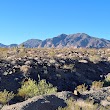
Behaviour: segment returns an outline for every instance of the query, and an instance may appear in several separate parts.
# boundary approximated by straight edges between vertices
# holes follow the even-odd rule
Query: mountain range
[[[5,45],[1,43],[0,42],[0,47],[17,47],[18,45],[19,44],[15,44]]]
[[[20,44],[24,44],[25,47],[33,48],[38,47],[68,47],[73,46],[79,48],[79,47],[90,48],[109,48],[110,46],[110,40],[103,39],[90,36],[88,34],[82,33],[78,33],[74,34],[69,34],[71,35],[63,34],[56,36],[58,37],[49,38],[45,40],[34,39],[30,39]],[[16,44],[6,45],[0,43],[0,47],[13,47],[20,46]]]

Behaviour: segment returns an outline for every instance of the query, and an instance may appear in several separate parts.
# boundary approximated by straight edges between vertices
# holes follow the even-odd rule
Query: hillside
[[[47,39],[42,42],[40,46],[43,47],[71,47],[69,46],[79,47],[94,48],[103,48],[110,47],[110,41],[104,39],[100,39],[98,38],[92,37],[84,33],[76,33],[78,34],[65,35],[67,34],[62,34],[58,36],[51,39]]]
[[[73,46],[77,48],[81,47],[86,48],[110,48],[110,41],[105,39],[102,39],[90,36],[84,33],[79,33],[75,34],[71,34],[69,35],[63,34],[59,35],[56,37],[51,38],[44,40],[34,39],[30,39],[20,44],[24,44],[24,46],[29,48],[42,47],[69,47]],[[0,43],[0,47],[12,47],[15,45],[6,45],[8,46],[1,44]],[[15,46],[17,46],[16,44]]]
[[[0,43],[0,47],[8,47],[5,45]]]
[[[10,47],[17,47],[19,45],[15,44],[5,45],[0,43],[0,47],[7,47],[5,48]]]
[[[42,40],[35,39],[32,39],[28,40],[22,43],[23,45],[24,43],[24,46],[29,48],[33,48],[37,47],[41,44]]]

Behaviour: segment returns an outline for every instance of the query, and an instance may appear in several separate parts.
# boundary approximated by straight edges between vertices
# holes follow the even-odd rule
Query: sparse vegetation
[[[104,82],[98,81],[94,81],[93,83],[92,81],[92,85],[91,88],[94,89],[99,89],[103,87]]]
[[[4,90],[5,91],[0,91],[0,103],[4,105],[8,103],[12,98],[13,100],[14,95],[14,94],[15,93],[11,92]]]
[[[8,54],[6,53],[8,53],[8,49],[6,48],[0,48],[0,59],[7,58]]]
[[[86,89],[88,88],[85,84],[83,84],[78,86],[77,85],[76,90],[81,93],[88,90]]]
[[[89,59],[91,62],[96,62],[101,61],[101,59],[100,55],[92,55],[94,56],[90,56]]]
[[[27,99],[36,95],[38,92],[39,91],[35,81],[34,81],[30,79],[28,81],[24,82],[23,83],[21,87],[18,91],[18,96],[20,96],[26,99]]]
[[[108,107],[104,107],[100,105],[99,107],[98,104],[94,104],[94,101],[86,100],[87,101],[79,100],[76,101],[72,99],[68,99],[67,102],[67,106],[63,108],[61,107],[58,108],[58,110],[109,110],[109,108]]]
[[[31,97],[39,95],[45,95],[53,93],[57,91],[57,88],[53,87],[51,84],[47,84],[45,80],[40,80],[38,83],[38,85],[34,80],[28,79],[28,81],[24,82],[23,83],[21,87],[18,91],[18,96],[20,96],[24,98],[25,99],[31,98]]]
[[[104,104],[109,105],[110,100],[110,96],[108,95],[109,91],[108,89],[103,92],[103,86],[105,86],[109,88],[110,84],[110,79],[109,75],[110,71],[110,62],[108,59],[110,51],[109,49],[87,49],[79,48],[81,49],[67,48],[34,48],[33,49],[21,47],[17,47],[15,48],[11,48],[7,49],[3,48],[0,49],[1,53],[0,54],[0,76],[0,90],[2,90],[2,92],[0,92],[1,96],[5,96],[4,94],[9,94],[5,97],[9,97],[10,98],[5,98],[1,97],[0,102],[4,105],[9,103],[12,98],[13,100],[11,101],[16,101],[16,99],[19,103],[22,99],[25,100],[32,97],[36,96],[41,97],[38,95],[44,95],[53,94],[51,93],[58,94],[55,92],[60,91],[72,91],[72,95],[73,95],[73,91],[76,90],[76,95],[74,94],[75,98],[77,97],[77,99],[73,99],[67,101],[67,107],[63,108],[60,107],[59,110],[72,110],[73,108],[76,110],[97,110],[99,106],[100,110],[109,110],[110,106],[102,107],[102,102],[101,104],[102,99],[105,100]],[[94,102],[85,100],[87,98],[93,100],[94,98],[95,104]],[[5,90],[13,91],[14,92],[9,92]],[[98,91],[98,93],[94,94],[95,91]],[[37,77],[38,73],[40,75]],[[6,88],[6,90],[3,89]]]
[[[74,66],[74,64],[72,64],[66,65],[66,63],[63,67],[63,69],[67,69],[71,70],[71,71],[75,69]]]
[[[48,54],[50,57],[54,57],[55,56],[55,52],[53,48]]]

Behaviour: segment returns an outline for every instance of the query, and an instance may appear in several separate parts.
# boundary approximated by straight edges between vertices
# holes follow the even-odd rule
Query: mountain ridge
[[[65,34],[61,34],[57,36],[52,38],[48,38],[44,40],[36,39],[30,39],[20,44],[24,44],[25,47],[33,48],[40,47],[69,47],[71,46],[79,48],[79,47],[88,48],[110,48],[110,40],[105,40],[107,39],[101,38],[93,37],[85,33],[78,33],[74,34],[68,34],[70,35]],[[13,47],[14,45],[17,46],[17,44],[12,45],[14,44],[8,45],[0,44],[0,47]]]

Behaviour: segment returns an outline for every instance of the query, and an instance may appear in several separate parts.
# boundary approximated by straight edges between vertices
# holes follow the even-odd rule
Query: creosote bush
[[[38,90],[36,83],[36,82],[30,79],[28,81],[24,82],[23,82],[21,87],[18,91],[18,96],[20,96],[26,99],[34,96],[37,94]]]
[[[57,88],[55,87],[53,87],[53,85],[49,83],[48,85],[46,82],[46,80],[42,79],[44,80],[40,80],[40,81],[37,86],[38,86],[39,91],[38,94],[39,95],[50,94],[56,92],[57,92]]]
[[[85,84],[83,84],[78,86],[77,85],[76,90],[81,93],[88,90],[86,89],[88,88]]]
[[[24,98],[25,99],[31,98],[31,97],[39,95],[45,95],[53,93],[57,91],[57,88],[53,87],[52,84],[47,84],[45,79],[44,81],[44,79],[39,81],[38,84],[33,80],[29,79],[28,81],[24,82],[23,83],[21,87],[18,91],[18,96],[20,96]]]
[[[98,81],[94,81],[93,83],[92,81],[92,85],[91,88],[94,89],[99,89],[103,87],[104,82]]]
[[[94,56],[90,56],[89,59],[91,62],[96,62],[101,61],[101,57],[98,55],[92,55]]]
[[[11,92],[4,90],[5,91],[0,91],[0,103],[4,105],[8,103],[11,99],[13,99],[15,95]]]

